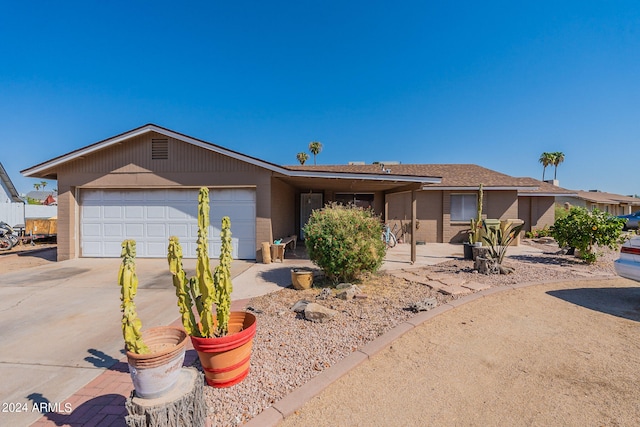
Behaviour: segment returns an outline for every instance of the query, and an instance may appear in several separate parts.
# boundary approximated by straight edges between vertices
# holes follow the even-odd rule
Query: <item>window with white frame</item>
[[[477,216],[477,194],[452,194],[450,197],[450,221],[469,221]]]

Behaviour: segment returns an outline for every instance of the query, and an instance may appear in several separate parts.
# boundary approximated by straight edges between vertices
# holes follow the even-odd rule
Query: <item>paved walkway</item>
[[[124,403],[133,390],[125,357],[117,361],[103,360],[104,371],[66,399],[59,402],[49,402],[43,395],[29,395],[30,402],[38,406],[42,405],[44,414],[32,425],[39,426],[65,425],[108,426],[125,426],[124,417],[126,413]],[[304,256],[304,250],[289,252],[283,263],[259,264],[236,262],[232,263],[234,279],[233,309],[243,309],[250,298],[279,290],[290,285],[290,269],[296,267],[309,267],[313,265]],[[394,270],[435,264],[451,259],[462,257],[462,249],[461,245],[437,244],[418,246],[418,257],[414,266],[409,263],[410,245],[399,245],[388,252],[387,259],[381,269]],[[522,254],[537,250],[525,246],[510,248],[510,254]],[[198,356],[189,344],[185,365],[193,363]],[[369,345],[374,347],[387,344],[390,340],[388,336]],[[262,425],[263,419],[256,419],[257,425]],[[172,323],[179,326],[179,318]],[[96,354],[98,360],[105,355]],[[296,392],[298,398],[305,395]],[[270,413],[266,411],[264,416],[269,417]],[[154,269],[150,264],[146,269]],[[345,366],[347,361],[339,365]]]

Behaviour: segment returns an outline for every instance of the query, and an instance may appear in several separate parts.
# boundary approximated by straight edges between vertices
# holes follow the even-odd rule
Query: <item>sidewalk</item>
[[[57,402],[59,406],[57,412],[47,412],[32,425],[39,426],[81,425],[86,426],[126,426],[124,418],[127,414],[124,402],[130,395],[133,389],[125,356],[115,363],[109,366],[98,376],[62,402]],[[283,263],[260,264],[246,263],[235,268],[233,301],[232,310],[243,310],[249,302],[251,298],[273,292],[291,284],[290,270],[295,267],[313,267],[312,263],[306,258],[303,247],[294,252],[289,252]],[[441,244],[429,244],[418,247],[418,255],[415,265],[410,264],[410,245],[404,244],[389,250],[382,270],[394,270],[408,268],[417,268],[422,265],[432,265],[451,259],[462,257],[462,249],[461,245]],[[184,366],[189,366],[198,358],[189,341]],[[384,336],[371,343],[368,347],[380,347],[389,343],[389,337]],[[510,249],[510,254],[520,254],[537,250],[521,246]],[[41,396],[31,396],[31,400],[35,402],[49,403]],[[179,318],[171,324],[181,326]],[[270,412],[266,411],[264,416],[268,416]],[[430,313],[435,316],[436,311]]]

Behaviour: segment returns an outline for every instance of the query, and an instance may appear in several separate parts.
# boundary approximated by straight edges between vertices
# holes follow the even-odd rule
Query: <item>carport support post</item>
[[[411,211],[411,264],[414,264],[416,260],[416,227],[417,207],[416,190],[412,190],[411,193],[412,202]]]

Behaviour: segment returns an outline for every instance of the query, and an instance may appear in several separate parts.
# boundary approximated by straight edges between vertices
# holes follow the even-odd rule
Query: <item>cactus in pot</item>
[[[146,354],[150,352],[149,347],[143,342],[141,329],[142,323],[137,314],[134,299],[137,292],[138,282],[135,263],[136,249],[136,242],[133,240],[126,240],[122,242],[122,251],[121,253],[122,261],[118,275],[118,282],[121,288],[122,330],[127,350],[133,353],[140,354]]]
[[[178,238],[174,236],[170,237],[167,257],[174,284],[184,327],[187,332],[192,336],[208,338],[225,336],[228,332],[232,286],[230,268],[232,257],[230,218],[225,216],[222,220],[220,263],[212,274],[208,254],[209,200],[209,193],[207,188],[200,188],[198,200],[198,229],[196,273],[195,277],[188,279],[182,265],[182,249]],[[192,308],[195,303],[199,318],[199,326],[196,320]],[[216,320],[214,320],[212,305],[216,306]]]
[[[198,200],[198,229],[196,275],[190,279],[185,274],[182,263],[182,251],[178,238],[174,236],[170,237],[167,257],[174,284],[184,327],[191,336],[192,343],[198,354],[208,385],[215,387],[230,387],[242,381],[249,373],[252,344],[256,329],[256,318],[253,314],[242,311],[230,312],[232,286],[230,268],[232,257],[231,225],[229,217],[222,218],[220,262],[212,274],[208,254],[209,198],[208,188],[200,188]],[[214,303],[216,314],[214,320],[213,309]],[[198,315],[194,316],[194,304]]]
[[[136,242],[132,240],[124,240],[122,244],[122,260],[118,275],[118,282],[121,288],[122,331],[127,352],[127,360],[132,381],[138,397],[151,399],[159,397],[170,391],[176,383],[184,360],[187,337],[187,333],[180,328],[169,326],[160,326],[142,331],[142,323],[137,314],[134,300],[138,287],[138,281],[135,262],[136,250]]]
[[[475,219],[471,219],[470,223],[471,229],[469,233],[469,241],[471,244],[480,243],[482,242],[483,223],[482,219],[483,201],[483,184],[480,184],[479,187],[477,201],[477,215]]]

